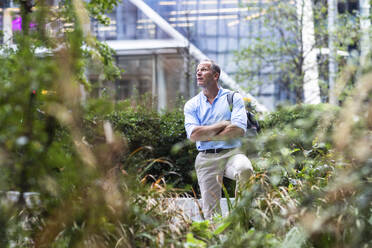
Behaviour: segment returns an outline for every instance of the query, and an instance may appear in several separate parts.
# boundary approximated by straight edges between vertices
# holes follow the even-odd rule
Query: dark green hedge
[[[184,127],[184,119],[182,107],[161,114],[156,111],[144,106],[140,106],[132,107],[129,104],[117,106],[105,106],[110,110],[110,114],[103,114],[97,118],[90,116],[90,121],[102,119],[109,120],[113,125],[114,129],[120,133],[127,141],[128,145],[128,149],[121,154],[120,162],[124,169],[130,173],[134,173],[138,175],[140,179],[148,175],[152,175],[153,179],[148,178],[150,182],[159,178],[164,177],[167,183],[177,188],[187,189],[191,193],[190,187],[193,187],[196,192],[198,192],[197,182],[194,169],[194,162],[197,152],[194,143],[189,142],[186,138],[186,133]],[[265,137],[275,129],[282,130],[296,130],[296,135],[288,141],[302,147],[312,146],[314,131],[324,113],[334,113],[335,109],[328,105],[321,104],[319,105],[298,105],[280,109],[279,110],[268,114],[260,121],[262,128],[262,132],[257,138],[250,141],[260,145],[246,153],[251,157],[260,152],[259,150],[270,150],[272,144],[275,140],[268,141]],[[233,192],[233,183],[226,179],[227,188],[229,192]],[[159,159],[158,162],[153,162],[153,159]],[[299,138],[298,133],[304,134]],[[87,131],[89,134],[89,127]]]
[[[296,122],[302,119],[308,121],[307,125],[303,125],[304,129],[315,124],[316,126],[319,121],[321,116],[326,112],[333,112],[337,111],[338,107],[327,104],[320,104],[314,105],[300,104],[298,105],[289,106],[285,107],[282,107],[271,113],[266,116],[260,123],[264,129],[277,127],[278,128],[282,128],[287,125],[295,125]],[[298,124],[304,124],[302,123],[297,123]]]
[[[174,110],[162,113],[158,112],[148,104],[143,103],[134,105],[128,101],[116,104],[101,100],[96,100],[89,103],[87,107],[87,114],[84,125],[87,139],[93,144],[97,144],[97,138],[102,139],[103,135],[102,121],[109,120],[116,132],[126,140],[127,148],[118,156],[118,164],[126,171],[137,176],[139,180],[146,178],[150,183],[160,178],[164,178],[167,184],[177,188],[181,188],[192,194],[191,187],[198,193],[197,181],[194,168],[194,162],[197,152],[195,145],[187,140],[184,125],[184,118],[182,104]],[[321,119],[328,115],[332,116],[337,112],[336,108],[325,104],[317,105],[298,105],[286,107],[267,114],[260,121],[262,132],[255,138],[246,140],[245,152],[252,160],[269,152],[273,157],[279,152],[281,147],[287,147],[291,149],[308,150],[313,149],[315,130],[321,123]],[[225,183],[229,193],[234,194],[234,182],[225,179]],[[91,113],[89,109],[95,109]]]
[[[335,118],[338,113],[339,107],[327,104],[308,105],[304,104],[283,107],[266,115],[265,115],[263,119],[259,121],[263,131],[260,135],[267,135],[269,132],[279,134],[285,134],[291,144],[286,144],[290,147],[301,147],[305,149],[312,147],[316,133],[322,129],[322,124]],[[328,124],[327,130],[322,130],[327,134],[332,134]],[[330,142],[331,136],[330,136],[323,141],[326,142]]]
[[[115,130],[119,131],[127,140],[130,154],[137,150],[138,152],[129,156],[129,154],[123,154],[122,161],[126,170],[136,173],[143,176],[151,175],[155,178],[159,178],[163,176],[168,184],[172,184],[174,187],[190,189],[190,186],[195,186],[196,181],[194,177],[194,160],[197,152],[194,144],[187,141],[184,125],[184,118],[182,110],[178,109],[171,112],[160,114],[156,111],[147,109],[141,107],[136,109],[130,108],[119,111],[114,111],[105,117],[113,124]],[[153,159],[159,159],[159,162],[155,162],[145,171],[146,167],[151,163]]]

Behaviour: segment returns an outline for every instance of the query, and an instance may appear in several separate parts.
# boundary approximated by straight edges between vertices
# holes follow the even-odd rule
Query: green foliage
[[[98,50],[106,54],[88,52],[81,47],[86,43],[91,47],[97,48],[84,29],[84,13],[77,11],[73,4],[80,1],[64,1],[65,5],[55,14],[74,24],[73,29],[55,36],[48,35],[39,24],[37,32],[26,29],[14,37],[15,48],[3,46],[0,64],[0,247],[248,247],[371,247],[370,232],[372,223],[371,210],[371,158],[370,147],[372,122],[371,101],[372,83],[368,68],[355,78],[355,87],[346,95],[342,106],[337,108],[326,105],[284,107],[262,119],[263,132],[253,140],[246,140],[243,149],[252,161],[255,172],[234,205],[230,204],[231,212],[227,218],[218,217],[209,221],[191,223],[168,200],[181,195],[170,185],[187,188],[196,181],[192,174],[196,152],[194,144],[187,142],[181,109],[158,114],[146,100],[115,103],[107,99],[90,100],[81,105],[79,85],[86,82],[82,75],[89,59],[98,56],[99,73],[109,72],[105,66],[115,66],[109,61],[110,53],[106,46]],[[33,13],[26,5],[27,1],[19,1],[24,19],[47,23],[50,8],[38,0],[39,7]],[[112,7],[113,1],[90,1],[99,9]],[[37,191],[34,204],[26,203],[25,192]],[[11,202],[6,195],[13,190],[19,191],[21,197]],[[38,47],[50,48],[50,53],[41,56],[35,52]],[[61,44],[60,50],[52,50]],[[105,13],[97,9],[96,14]],[[110,78],[107,74],[101,78]]]
[[[165,177],[166,181],[176,187],[185,188],[190,190],[190,186],[195,187],[195,180],[192,175],[194,167],[194,159],[196,155],[196,150],[195,145],[187,141],[184,126],[184,119],[183,112],[179,109],[161,114],[154,110],[149,109],[144,106],[138,106],[135,108],[128,108],[121,110],[116,110],[105,117],[105,119],[110,121],[116,130],[120,131],[127,140],[130,153],[140,149],[136,154],[130,157],[124,156],[122,159],[125,169],[140,175],[145,175],[149,174],[157,177]],[[145,161],[151,161],[151,159],[157,159],[148,170],[144,172],[141,165]],[[136,162],[140,167],[132,167]]]
[[[263,25],[264,32],[271,34],[268,36],[254,36],[248,46],[236,53],[236,58],[239,68],[237,79],[238,82],[248,81],[251,84],[247,86],[249,90],[254,89],[256,86],[264,83],[266,80],[258,75],[263,74],[271,74],[271,81],[277,81],[289,90],[294,91],[299,98],[302,91],[302,80],[303,76],[302,65],[302,56],[299,43],[301,42],[299,28],[299,22],[297,14],[296,5],[287,1],[281,1],[277,2],[269,3],[259,7],[260,11],[265,14],[261,17]],[[275,36],[275,42],[273,39]]]
[[[28,4],[32,1],[19,1],[24,29],[13,37],[14,47],[2,46],[0,61],[0,187],[1,191],[0,212],[0,247],[143,247],[180,246],[183,239],[179,237],[187,226],[187,222],[181,220],[179,225],[172,223],[171,219],[178,214],[172,209],[167,209],[164,199],[172,196],[165,188],[160,192],[143,186],[135,175],[127,175],[118,164],[120,156],[128,151],[125,142],[120,135],[110,135],[110,126],[103,121],[107,111],[114,110],[112,103],[102,100],[81,106],[80,84],[90,87],[84,75],[88,61],[94,60],[95,65],[101,68],[102,78],[112,78],[117,75],[110,48],[99,44],[86,30],[86,21],[90,19],[85,10],[83,1],[60,1],[59,9],[51,8],[43,1],[36,1],[36,8],[32,10]],[[106,12],[114,5],[115,1],[89,1],[90,7],[97,7],[90,16]],[[70,24],[71,28],[65,30],[56,28],[53,32],[44,32],[45,24],[53,21]],[[37,204],[32,205],[28,204],[27,192],[37,192]],[[20,198],[12,201],[8,199],[8,191],[19,191]],[[35,21],[37,31],[27,28],[30,20]],[[36,48],[42,48],[48,53],[38,54]],[[156,189],[163,187],[158,182]],[[86,116],[98,116],[90,119]]]
[[[88,2],[87,1],[86,6],[87,8],[93,17],[97,19],[100,23],[107,25],[110,24],[110,19],[104,15],[108,12],[111,12],[117,4],[117,3],[122,1],[118,0],[92,0]]]
[[[262,120],[263,132],[253,140],[247,141],[244,147],[253,164],[255,172],[229,216],[220,222],[222,235],[219,228],[214,229],[219,235],[202,241],[210,247],[337,247],[341,246],[368,247],[372,243],[363,237],[370,236],[370,199],[371,155],[369,151],[357,152],[363,150],[371,136],[370,126],[365,125],[370,116],[358,110],[370,107],[371,103],[367,99],[370,93],[366,93],[359,101],[351,97],[342,108],[326,105],[309,106],[303,105],[288,107],[269,114]],[[372,88],[365,81],[363,85],[365,91],[371,92]],[[214,226],[209,226],[209,232],[213,232]],[[195,232],[192,237],[197,237]]]
[[[311,127],[317,127],[320,122],[323,115],[334,114],[338,107],[334,106],[325,104],[313,105],[308,105],[302,104],[300,105],[296,105],[284,107],[279,107],[276,111],[271,113],[266,116],[264,120],[260,122],[263,129],[269,129],[276,128],[281,129],[288,125],[295,128],[308,129]]]
[[[259,86],[271,82],[275,82],[288,97],[287,100],[295,99],[297,104],[303,102],[304,66],[304,62],[309,53],[303,54],[304,45],[301,31],[303,22],[303,17],[298,14],[297,6],[296,2],[290,1],[275,1],[262,3],[256,5],[262,14],[259,18],[259,22],[262,23],[262,32],[253,35],[247,45],[235,53],[238,70],[236,80],[250,91],[254,90]],[[345,13],[337,16],[337,23],[335,35],[337,42],[337,49],[341,51],[348,51],[349,47],[355,46],[359,38],[358,16],[353,13]],[[315,36],[315,45],[312,50],[319,48],[328,47],[328,40],[327,9],[323,1],[315,1],[313,5]],[[328,56],[319,55],[317,59],[317,65],[320,70],[319,82],[321,89],[321,95],[323,99],[327,99],[328,95]],[[337,57],[339,68],[342,68],[345,64],[345,59],[341,57]]]

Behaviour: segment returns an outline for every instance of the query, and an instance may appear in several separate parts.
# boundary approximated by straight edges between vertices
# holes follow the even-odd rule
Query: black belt
[[[199,152],[206,153],[219,153],[225,151],[229,151],[233,149],[216,148],[218,149],[208,149],[199,151]]]

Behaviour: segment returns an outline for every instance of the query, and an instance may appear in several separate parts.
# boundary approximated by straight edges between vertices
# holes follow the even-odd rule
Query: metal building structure
[[[181,95],[185,100],[196,94],[197,90],[194,75],[195,65],[200,59],[209,58],[214,60],[221,65],[222,71],[221,80],[223,85],[232,89],[238,90],[251,99],[258,106],[258,110],[268,110],[265,106],[256,101],[256,99],[237,85],[231,76],[235,71],[232,51],[239,48],[240,39],[239,32],[249,29],[243,27],[239,20],[245,23],[248,19],[239,16],[247,11],[247,7],[242,7],[238,4],[248,1],[226,0],[210,1],[205,0],[193,1],[161,1],[123,0],[112,13],[107,14],[111,21],[110,26],[101,26],[92,20],[92,30],[99,39],[107,42],[117,53],[116,59],[119,67],[125,70],[122,79],[115,82],[107,82],[97,90],[97,95],[103,90],[109,90],[116,99],[123,99],[135,94],[151,93],[157,100],[158,109],[171,108],[179,101]],[[17,17],[17,7],[12,0],[8,0],[0,7],[2,14],[0,20],[1,28],[4,33],[3,43],[11,43],[13,33],[16,27]],[[99,76],[92,71],[90,76],[93,81],[100,81]],[[51,4],[57,4],[60,0],[49,0]]]
[[[183,74],[179,74],[173,83],[179,83],[181,95],[187,98],[195,94],[196,90],[194,77],[195,63],[199,60],[206,58],[214,59],[222,67],[221,81],[225,86],[243,93],[245,97],[250,98],[261,112],[268,109],[265,105],[272,109],[274,105],[275,88],[273,83],[263,86],[266,91],[260,90],[261,95],[260,100],[261,104],[250,94],[234,81],[234,75],[237,69],[234,60],[234,51],[238,50],[243,43],[249,42],[252,34],[258,35],[261,21],[259,17],[263,14],[260,6],[261,0],[256,1],[238,0],[213,0],[186,1],[123,0],[113,12],[107,15],[112,20],[109,27],[94,23],[93,30],[99,39],[107,41],[109,45],[114,44],[126,44],[130,46],[130,41],[136,42],[152,41],[156,44],[163,43],[166,48],[169,41],[177,41],[184,49],[179,53],[184,59]],[[160,108],[164,107],[165,102],[169,107],[169,99],[172,95],[166,94],[158,94]],[[161,82],[162,72],[158,74],[156,90],[163,88]],[[128,82],[122,83],[124,88],[128,84],[135,85]],[[156,66],[158,69],[159,63],[155,59]],[[165,75],[172,72],[168,69],[167,73],[162,73]],[[169,85],[166,79],[164,85]],[[160,101],[165,96],[167,100]],[[161,68],[165,60],[160,63]],[[183,84],[186,79],[186,85]]]
[[[135,94],[151,93],[157,100],[158,109],[171,108],[179,101],[180,97],[187,99],[196,94],[197,90],[194,75],[196,61],[206,58],[214,59],[222,68],[221,82],[227,87],[243,92],[245,96],[251,98],[260,110],[274,109],[277,102],[283,98],[283,89],[277,86],[275,77],[260,72],[258,76],[268,83],[257,88],[255,92],[257,99],[243,90],[244,85],[238,85],[234,80],[234,76],[237,71],[237,64],[234,59],[234,52],[242,48],[257,37],[272,35],[265,30],[263,23],[265,16],[265,5],[271,0],[122,0],[112,13],[106,14],[111,20],[110,26],[103,26],[92,20],[92,30],[99,39],[107,42],[117,53],[116,58],[118,66],[125,70],[121,80],[114,82],[108,82],[103,85],[98,82],[97,94],[109,88],[116,99],[123,99]],[[5,0],[0,6],[0,28],[4,34],[3,42],[9,42],[16,24],[12,12],[16,11],[16,7],[11,0]],[[92,80],[99,82],[99,76],[92,71],[90,75]],[[47,0],[55,4],[61,0]]]

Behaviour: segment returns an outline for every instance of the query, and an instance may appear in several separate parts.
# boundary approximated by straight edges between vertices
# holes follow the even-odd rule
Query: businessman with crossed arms
[[[247,117],[243,97],[239,94],[234,94],[233,107],[231,111],[227,100],[227,96],[231,91],[223,88],[218,85],[218,81],[220,76],[220,67],[211,60],[203,60],[197,67],[196,74],[198,86],[202,88],[201,92],[186,103],[184,107],[185,125],[187,136],[191,141],[196,142],[196,146],[199,152],[195,161],[195,167],[202,198],[203,211],[205,219],[211,219],[215,213],[220,213],[220,208],[219,204],[221,196],[222,176],[236,180],[236,192],[246,183],[253,172],[253,169],[250,161],[247,157],[239,148],[241,145],[240,137],[243,137],[247,128]]]

